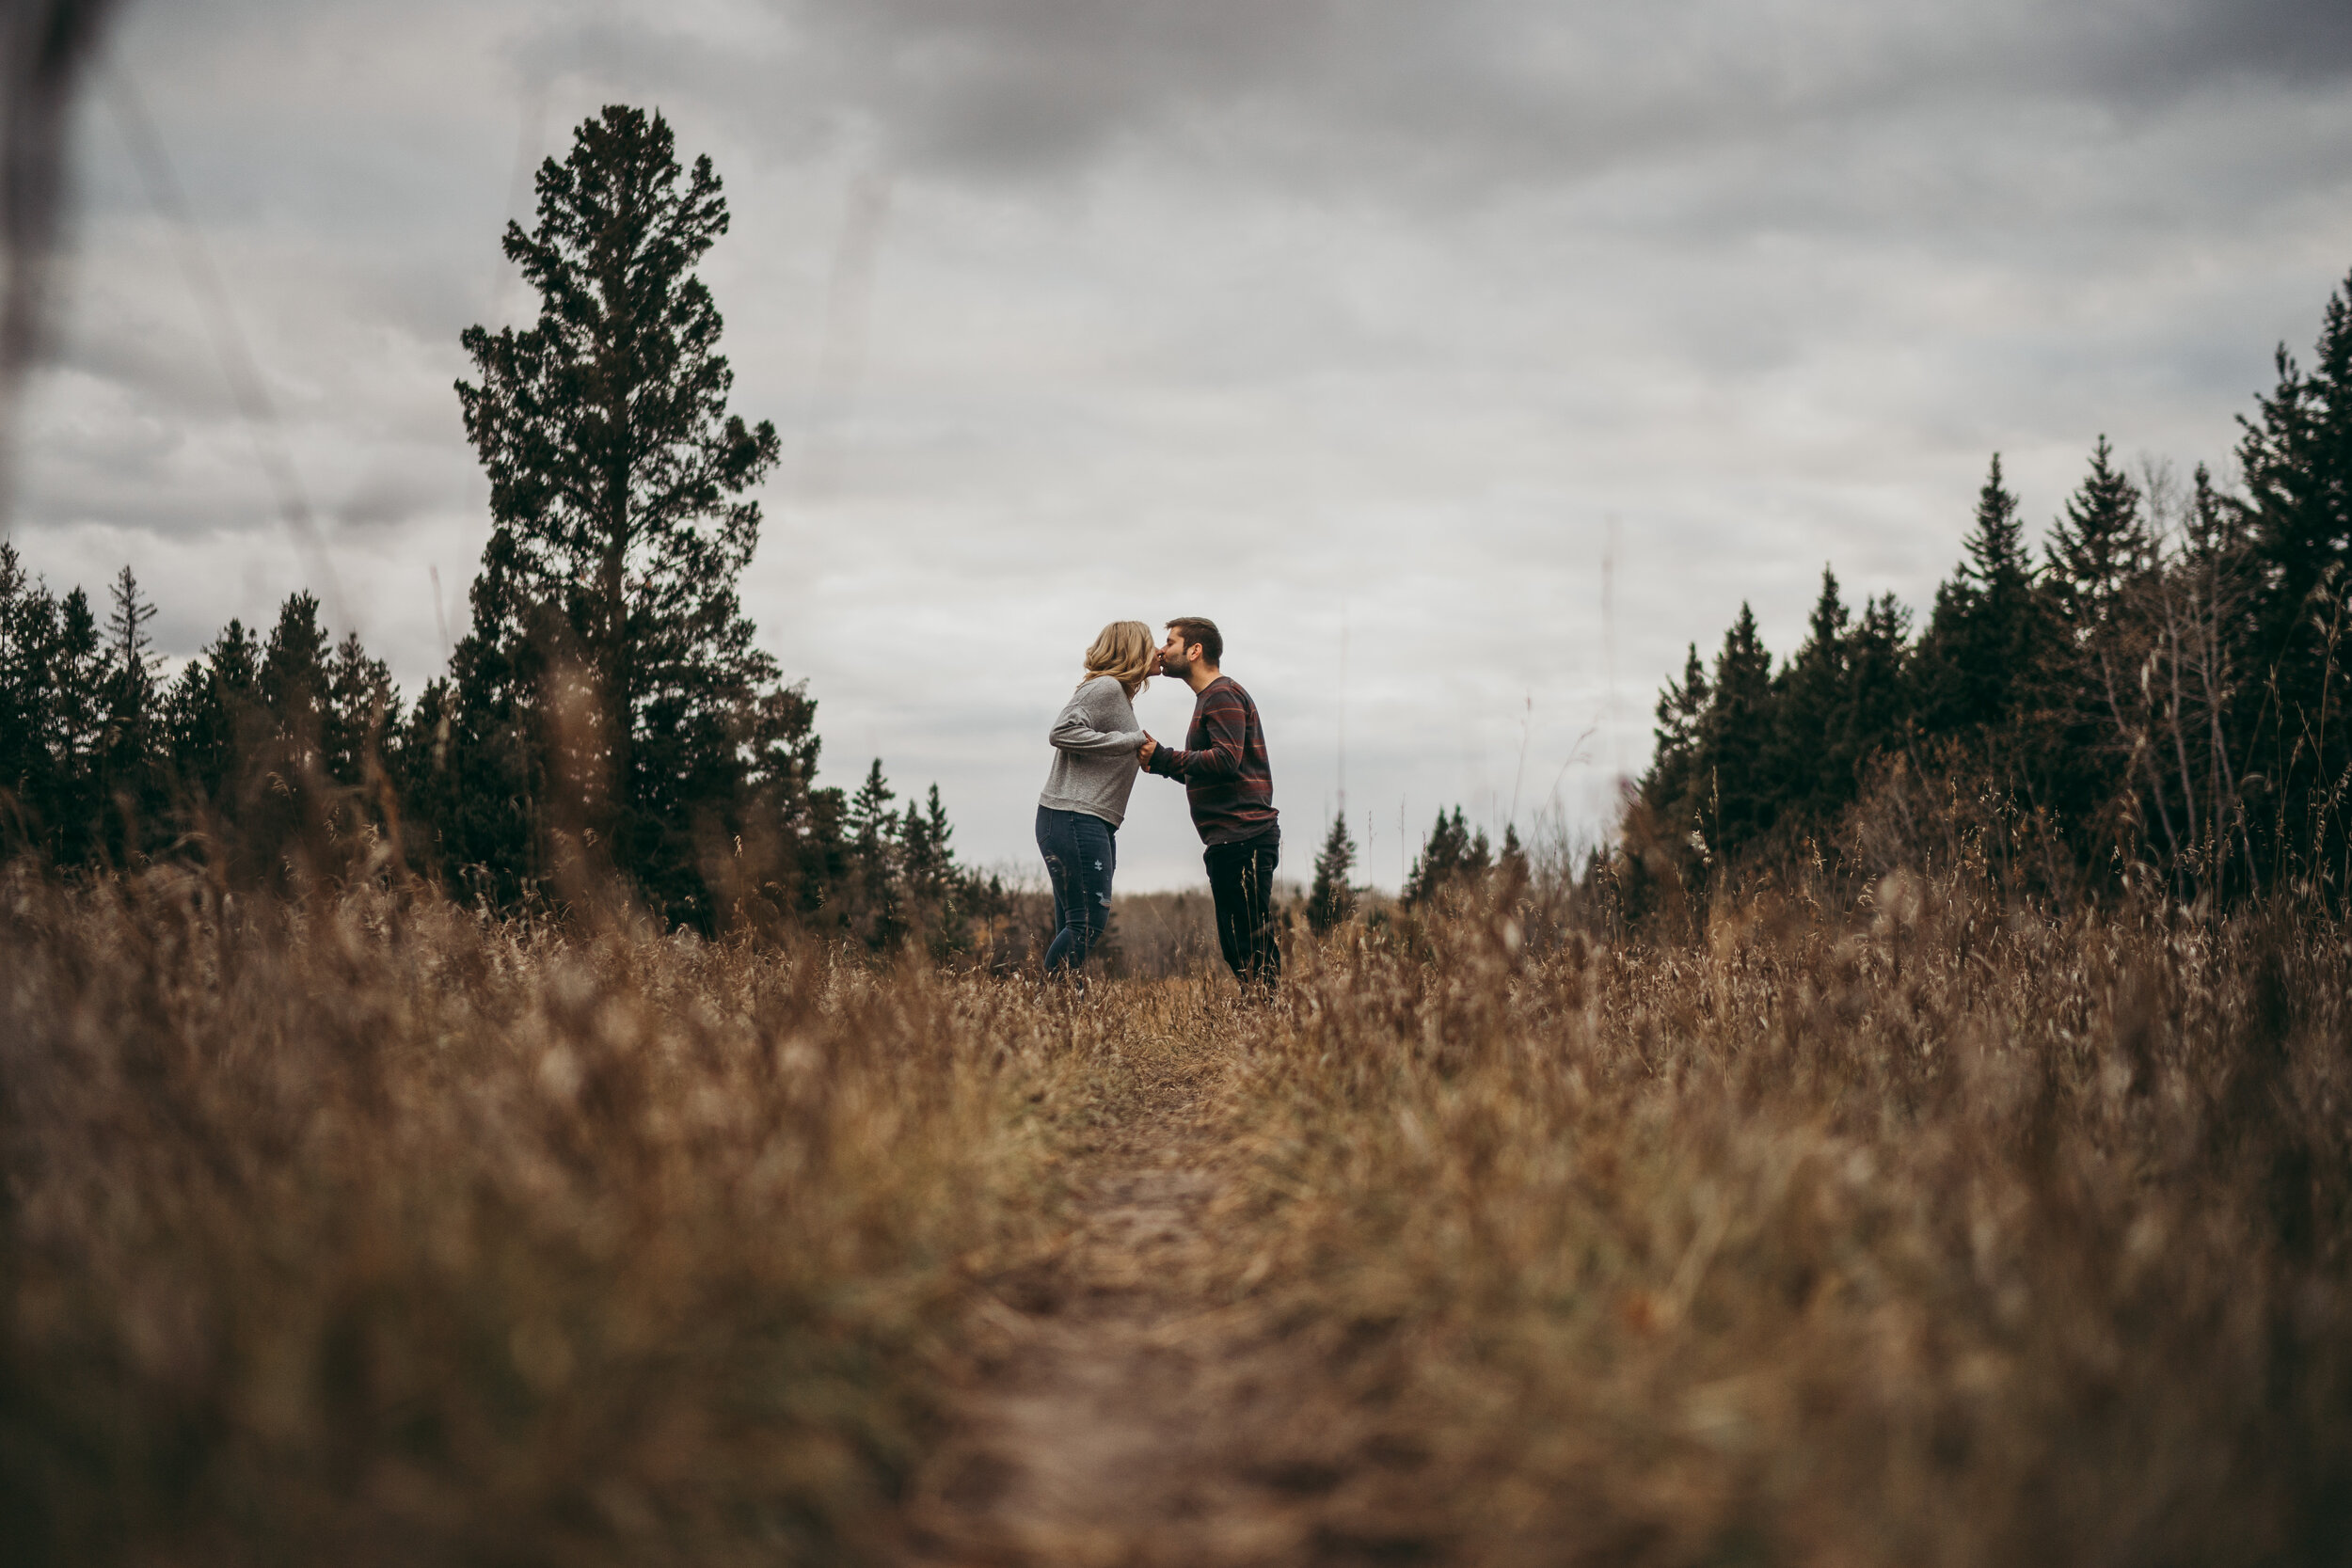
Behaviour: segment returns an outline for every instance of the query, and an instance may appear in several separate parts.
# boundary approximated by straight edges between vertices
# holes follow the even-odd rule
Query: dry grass
[[[1989,1563],[2332,1562],[2352,1536],[2352,1199],[2344,927],[2271,913],[2215,928],[2145,911],[2061,923],[2008,912],[1979,888],[1898,878],[1851,920],[1755,901],[1686,945],[1529,943],[1481,911],[1297,950],[1282,1004],[1236,1006],[1223,979],[1104,981],[1082,1002],[983,975],[873,970],[819,948],[686,943],[619,927],[570,934],[483,923],[421,894],[241,905],[191,879],[64,893],[24,877],[0,886],[0,1527],[10,1562],[832,1562],[893,1555],[909,1490],[943,1449],[958,1391],[987,1376],[988,1337],[1073,1239],[1067,1171],[1200,1162],[1217,1195],[1167,1291],[1251,1356],[1249,1399],[1215,1417],[1295,1542],[1335,1560]]]
[[[2352,1558],[2352,1157],[2346,931],[2332,921],[2254,918],[2216,930],[2153,912],[2060,924],[2008,913],[1979,890],[1896,877],[1851,926],[1752,903],[1689,947],[1516,951],[1510,922],[1473,918],[1295,965],[1291,1010],[1247,1040],[1225,1265],[1326,1371],[1327,1536],[1478,1562],[2260,1563]]]
[[[764,952],[613,930],[572,936],[484,924],[430,896],[353,895],[289,908],[230,900],[193,879],[69,895],[24,878],[0,889],[0,1160],[5,1160],[5,1344],[0,1350],[0,1521],[12,1562],[822,1562],[868,1554],[888,1531],[894,1497],[937,1427],[936,1388],[969,1281],[1015,1261],[1051,1219],[1053,1133],[1042,1109],[1070,1053],[1009,987],[912,971],[882,977],[814,947]]]

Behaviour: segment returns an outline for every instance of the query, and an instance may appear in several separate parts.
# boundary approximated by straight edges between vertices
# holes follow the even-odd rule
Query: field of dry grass
[[[19,879],[1,911],[6,1333],[0,1386],[0,1482],[12,1562],[826,1561],[870,1555],[938,1419],[938,1387],[961,1295],[1050,1223],[1049,1143],[1031,1100],[1051,1082],[1053,1045],[1007,990],[911,972],[880,976],[816,947],[760,952],[616,929],[565,935],[485,925],[429,896],[356,895],[291,908],[239,903],[191,880],[72,896]]]
[[[1717,921],[1698,945],[1515,951],[1508,921],[1469,921],[1429,935],[1423,953],[1356,947],[1298,970],[1288,1016],[1251,1043],[1234,1091],[1232,1290],[1255,1292],[1337,1386],[1325,1468],[1350,1530],[1480,1562],[2234,1563],[2344,1561],[2352,1553],[2352,1099],[2347,932],[2334,922],[2266,916],[2217,927],[2150,911],[2058,923],[2010,912],[1980,891],[1897,876],[1851,923],[1758,902]]]
[[[1111,980],[1076,1000],[1003,977],[872,968],[820,948],[692,942],[615,925],[565,932],[486,924],[419,893],[245,905],[187,879],[70,894],[22,877],[0,889],[0,1536],[23,1562],[2340,1562],[2352,1534],[2352,1151],[2344,927],[2276,911],[2219,924],[2139,909],[2060,921],[2006,909],[1981,888],[1897,877],[1848,917],[1758,898],[1688,942],[1603,943],[1479,909],[1296,949],[1282,1001],[1243,1006],[1218,977]]]

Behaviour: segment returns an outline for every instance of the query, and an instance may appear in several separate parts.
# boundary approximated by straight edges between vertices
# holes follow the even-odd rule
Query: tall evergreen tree
[[[261,649],[240,620],[232,619],[211,645],[184,667],[166,694],[163,706],[175,789],[199,810],[226,807],[239,783],[241,763],[260,736],[261,710],[258,694]]]
[[[1913,665],[1914,699],[1921,727],[1929,734],[1978,737],[2010,721],[2020,700],[2020,684],[2034,660],[2039,610],[2035,596],[2035,574],[2026,547],[2019,500],[2006,486],[1999,453],[1992,456],[1958,570],[1940,588]]]
[[[2018,728],[2019,754],[2012,769],[2037,804],[2050,814],[2085,859],[2135,832],[2133,775],[2147,776],[2152,763],[2146,697],[2137,679],[2152,651],[2146,602],[2155,551],[2142,491],[2113,461],[2110,444],[2103,435],[2095,444],[2087,475],[2052,527],[2042,584],[2050,635],[2033,672],[2033,713]],[[2150,801],[2168,843],[2177,851],[2179,835],[2160,797]]]
[[[907,932],[909,912],[902,879],[902,846],[898,837],[899,822],[892,804],[897,796],[887,782],[879,756],[848,803],[846,818],[854,896],[845,912],[853,931],[875,949],[892,947]]]
[[[898,829],[902,877],[912,900],[932,906],[947,900],[955,869],[952,843],[953,832],[936,784],[931,784],[924,801],[910,800]]]
[[[132,568],[125,564],[110,588],[111,603],[106,630],[110,703],[114,709],[144,724],[153,705],[156,657],[148,626],[157,613],[154,606],[144,597]]]
[[[1401,890],[1401,902],[1407,908],[1429,903],[1449,886],[1475,882],[1484,878],[1491,863],[1491,847],[1483,828],[1473,834],[1467,823],[1463,810],[1457,804],[1450,815],[1440,807],[1435,823]]]
[[[103,687],[103,726],[97,760],[99,795],[106,804],[104,850],[110,857],[125,863],[165,840],[167,805],[152,641],[147,629],[157,610],[142,594],[132,568],[125,564],[111,586],[111,604],[106,626]]]
[[[2312,366],[2307,371],[2280,345],[2276,355],[2277,384],[2242,423],[2237,459],[2245,488],[2245,527],[2255,577],[2249,617],[2253,636],[2244,660],[2249,680],[2239,717],[2245,756],[2269,793],[2272,808],[2260,814],[2276,841],[2265,857],[2275,879],[2298,863],[2308,867],[2338,863],[2346,833],[2341,782],[2352,774],[2352,738],[2344,721],[2352,659],[2352,277],[2328,300]]]
[[[58,634],[58,606],[45,586],[28,576],[12,543],[0,539],[0,851],[37,847],[54,854],[47,829],[57,781],[57,759],[54,744],[57,730],[58,688],[54,670]]]
[[[105,736],[107,666],[103,634],[85,592],[76,586],[59,603],[50,668],[53,689],[51,748],[54,759],[53,785],[45,808],[57,858],[68,864],[88,863],[98,847],[104,807],[102,764]]]
[[[1357,907],[1358,894],[1351,880],[1358,851],[1343,815],[1337,815],[1317,856],[1314,876],[1305,910],[1310,927],[1318,935],[1327,934],[1347,920]]]
[[[2047,546],[2046,585],[2061,628],[2078,644],[2090,639],[2098,626],[2113,618],[2126,588],[2150,567],[2154,552],[2140,489],[2113,461],[2109,440],[2102,434],[2095,444],[2090,471],[2053,528]]]
[[[2312,656],[2318,628],[2310,613],[2314,598],[2342,578],[2352,551],[2352,277],[2327,303],[2312,366],[2305,371],[2281,344],[2276,352],[2277,383],[2271,392],[2258,398],[2255,417],[2242,418],[2238,456],[2251,541],[2265,568],[2261,610],[2269,659],[2297,670]]]
[[[1859,786],[1863,771],[1874,756],[1898,748],[1909,717],[1910,611],[1889,592],[1867,602],[1847,638],[1847,677],[1840,753],[1848,793]]]
[[[1848,734],[1850,673],[1849,610],[1844,605],[1834,571],[1824,566],[1820,595],[1809,619],[1807,637],[1778,678],[1772,760],[1775,814],[1791,811],[1808,818],[1821,816],[1851,796],[1853,766]]]
[[[324,665],[324,699],[321,728],[322,764],[328,777],[344,787],[367,786],[382,773],[387,737],[398,732],[400,698],[385,661],[369,656],[356,632],[349,632],[334,648]]]
[[[1692,778],[1695,809],[1710,840],[1726,853],[1756,840],[1773,825],[1780,803],[1770,766],[1777,720],[1771,657],[1760,639],[1751,607],[1744,601],[1718,656],[1712,675],[1713,700],[1703,731],[1698,766]]]
[[[1653,761],[1642,783],[1642,798],[1652,811],[1670,817],[1691,795],[1705,718],[1713,697],[1705,668],[1693,643],[1689,645],[1681,680],[1669,680],[1656,704]]]
[[[1532,876],[1532,866],[1526,847],[1517,835],[1515,823],[1506,823],[1503,837],[1495,853],[1495,868],[1502,885],[1510,896],[1525,889]]]
[[[858,854],[867,860],[881,860],[892,839],[895,813],[892,805],[897,794],[888,784],[881,758],[875,757],[870,764],[868,772],[850,799],[846,821]]]
[[[910,800],[899,825],[900,877],[910,914],[934,958],[944,959],[970,949],[973,942],[972,922],[977,917],[994,913],[1001,892],[958,864],[953,846],[953,830],[937,784],[932,783],[921,803]]]
[[[548,868],[549,827],[567,826],[575,852],[594,845],[658,907],[677,919],[711,918],[697,871],[697,842],[745,832],[748,815],[805,812],[804,779],[764,774],[762,762],[813,760],[806,699],[781,701],[774,661],[756,647],[736,585],[757,543],[760,508],[743,494],[774,467],[780,445],[771,423],[751,426],[726,409],[733,372],[717,350],[722,316],[694,267],[729,226],[720,182],[707,156],[682,168],[665,119],[616,104],[579,126],[566,158],[541,166],[535,229],[509,225],[503,247],[539,294],[538,319],[523,330],[470,328],[461,338],[479,379],[457,384],[468,433],[490,478],[493,530],[472,594],[473,626],[453,662],[452,689],[430,701],[445,854],[488,866],[505,895]]]
[[[284,601],[278,620],[263,643],[256,691],[270,720],[279,750],[270,765],[283,771],[292,784],[322,770],[330,638],[319,618],[320,604],[315,595],[300,590]]]

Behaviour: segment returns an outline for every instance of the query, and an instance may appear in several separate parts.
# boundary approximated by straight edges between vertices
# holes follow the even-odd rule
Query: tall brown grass
[[[0,884],[0,1535],[9,1562],[840,1562],[891,1555],[904,1498],[976,1366],[972,1324],[996,1322],[1069,1237],[1062,1172],[1085,1158],[1211,1160],[1223,1180],[1183,1303],[1248,1342],[1262,1392],[1226,1416],[1228,1442],[1334,1560],[1967,1563],[2339,1562],[2352,1535],[2351,931],[2326,915],[2273,909],[2218,921],[2151,903],[2056,917],[2003,903],[1979,876],[1901,874],[1851,906],[1801,890],[1723,899],[1690,938],[1595,940],[1571,907],[1475,904],[1295,942],[1283,998],[1246,1006],[1185,947],[1189,979],[1103,979],[1085,999],[790,942],[691,942],[614,920],[567,928],[483,921],[424,892],[360,891],[265,902],[167,873],[68,891],[21,873]],[[1204,1117],[1177,1154],[1135,1144],[1186,1113]]]
[[[1491,908],[1343,942],[1294,964],[1289,1006],[1242,1040],[1225,1290],[1255,1299],[1329,1374],[1300,1463],[1327,1479],[1327,1539],[1481,1562],[2260,1563],[2352,1560],[2351,935],[2339,921],[2276,911],[2216,924],[2153,904],[2059,920],[2004,906],[1980,880],[1894,875],[1845,915],[1766,896],[1717,911],[1694,943],[1527,946],[1521,921]]]
[[[359,893],[279,903],[236,897],[195,878],[166,874],[70,893],[23,874],[0,886],[0,1533],[10,1562],[832,1562],[871,1554],[938,1418],[937,1388],[968,1283],[1018,1254],[1050,1216],[1052,1137],[1039,1111],[1063,1050],[1010,988],[910,969],[881,974],[814,945],[707,945],[618,924],[581,932],[485,923],[427,894]]]

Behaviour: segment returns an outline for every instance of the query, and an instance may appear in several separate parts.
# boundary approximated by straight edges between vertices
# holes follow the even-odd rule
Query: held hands
[[[1148,768],[1159,744],[1145,732],[1145,737],[1137,752],[1138,762]]]

